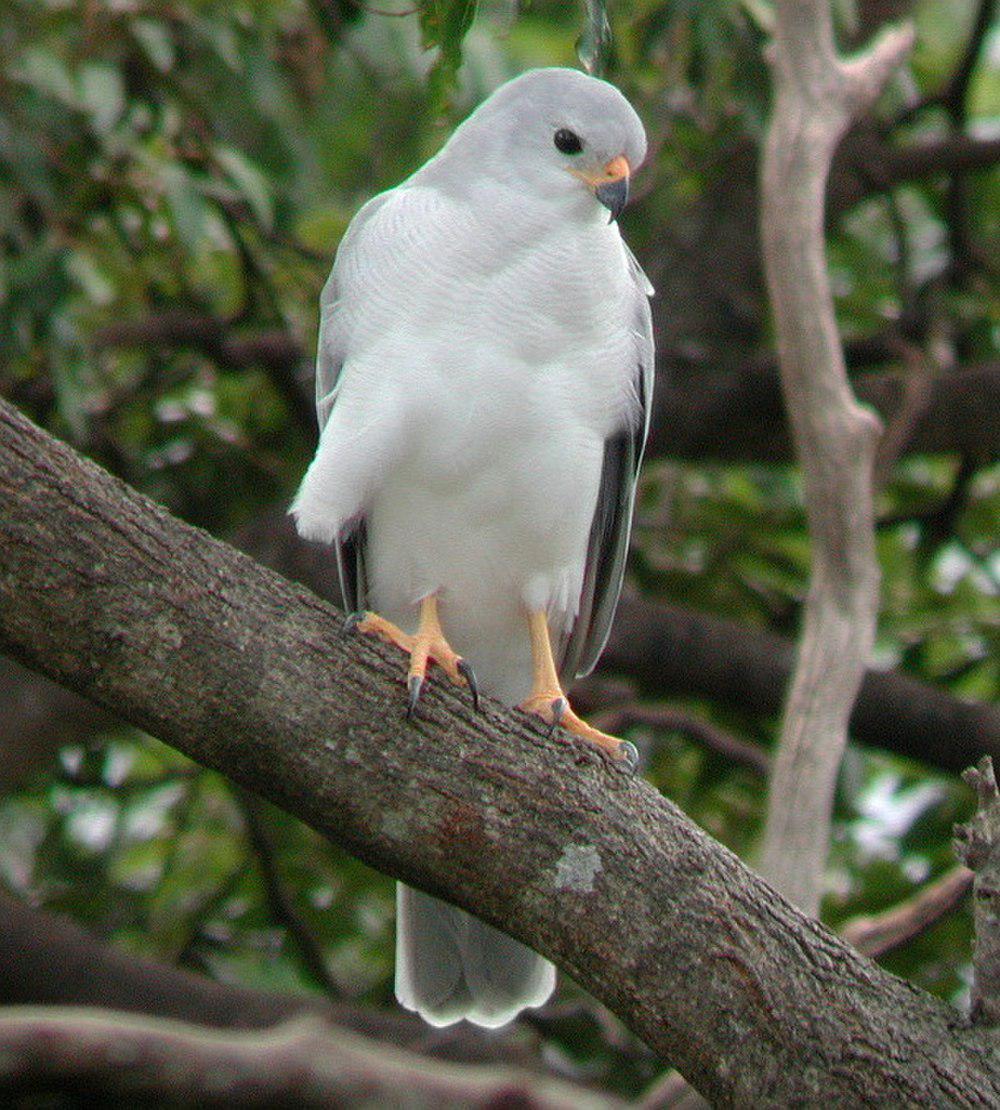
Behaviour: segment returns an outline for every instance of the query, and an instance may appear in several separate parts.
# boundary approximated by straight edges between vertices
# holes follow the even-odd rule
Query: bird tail
[[[417,1011],[431,1026],[443,1027],[463,1019],[492,1029],[511,1021],[522,1009],[543,1005],[555,987],[555,968],[550,962],[502,932],[455,907],[400,883],[397,887],[396,997],[403,1007]]]

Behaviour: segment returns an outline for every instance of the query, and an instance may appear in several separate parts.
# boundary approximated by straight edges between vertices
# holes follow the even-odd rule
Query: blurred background
[[[625,0],[607,5],[608,37],[598,4],[314,0],[4,0],[0,5],[0,393],[44,426],[177,514],[334,598],[331,556],[297,543],[283,515],[316,443],[311,380],[319,293],[348,220],[367,198],[405,178],[439,147],[453,126],[499,83],[533,65],[595,65],[623,88],[647,124],[651,149],[622,228],[654,284],[659,379],[650,452],[643,475],[627,596],[606,660],[578,697],[596,721],[624,729],[642,752],[648,777],[705,829],[752,863],[761,828],[767,759],[809,569],[801,491],[785,428],[757,241],[757,157],[768,108],[768,0]],[[828,246],[839,323],[858,396],[880,409],[887,429],[879,459],[879,552],[884,577],[877,657],[839,784],[824,920],[849,930],[946,880],[949,895],[880,957],[890,969],[961,1005],[969,988],[970,912],[951,849],[951,828],[973,805],[955,770],[1000,747],[997,693],[1000,338],[1000,39],[993,0],[836,0],[842,45],[863,42],[886,18],[913,17],[918,46],[877,107],[842,143],[828,187]],[[122,953],[198,971],[226,985],[331,998],[347,1010],[392,1013],[393,886],[295,821],[2,658],[0,662],[0,903],[66,916]],[[641,1090],[659,1068],[649,1052],[563,976],[554,1002],[501,1037],[513,1052],[626,1095]],[[0,947],[0,1001],[16,994],[18,950]],[[39,912],[29,932],[44,944],[48,918]]]

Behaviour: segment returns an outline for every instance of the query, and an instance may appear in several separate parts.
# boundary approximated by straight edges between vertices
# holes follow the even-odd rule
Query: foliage
[[[584,10],[546,0],[527,5],[440,0],[398,19],[349,3],[194,0],[136,3],[8,0],[0,27],[0,388],[43,423],[185,518],[226,537],[289,498],[312,452],[314,431],[294,400],[310,369],[242,361],[217,342],[119,344],[108,329],[168,312],[223,321],[229,337],[281,334],[308,352],[315,345],[316,303],[339,237],[364,199],[402,179],[441,144],[449,126],[494,85],[531,64],[575,64]],[[151,739],[126,730],[62,752],[61,763],[0,803],[0,882],[43,904],[65,911],[128,948],[262,987],[321,990],[262,884],[241,801],[220,777],[199,770]],[[767,352],[769,336],[759,277],[739,269],[756,236],[746,198],[769,95],[763,50],[768,4],[637,0],[608,6],[614,40],[607,67],[648,121],[653,154],[624,227],[659,289],[658,334],[668,365],[702,376]],[[972,699],[997,693],[995,524],[1000,503],[1000,470],[978,459],[911,457],[898,462],[881,496],[880,554],[885,579],[877,660]],[[830,260],[844,336],[899,331],[922,357],[976,361],[994,353],[996,297],[984,251],[1000,220],[995,174],[965,175],[960,229],[951,185],[935,176],[868,197],[830,226]],[[636,533],[634,582],[647,594],[792,635],[807,579],[809,548],[794,467],[658,461],[646,468]],[[970,810],[964,787],[896,757],[851,751],[839,792],[827,914],[832,923],[893,905],[951,865],[950,825]],[[284,815],[269,811],[275,864],[344,994],[378,1006],[391,1004],[392,887]],[[762,782],[678,733],[650,736],[652,779],[718,838],[752,859],[762,816]],[[881,109],[897,143],[945,136],[954,120],[938,106],[906,114],[905,105],[941,91],[965,46],[975,9],[971,1],[919,0],[917,53]],[[545,1027],[550,1051],[577,1072],[634,1092],[652,1075],[652,1062],[626,1038],[611,1045],[586,1007]],[[970,926],[963,910],[891,959],[892,969],[956,1001],[965,992]],[[995,52],[976,66],[963,110],[973,131],[996,121],[1000,92]],[[775,723],[703,703],[684,707],[763,745],[772,742]],[[726,240],[721,278],[712,246]]]

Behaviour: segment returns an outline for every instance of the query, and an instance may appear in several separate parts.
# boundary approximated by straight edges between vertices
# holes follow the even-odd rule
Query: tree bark
[[[15,1099],[50,1094],[53,1089],[109,1105],[149,1104],[155,1100],[175,1105],[206,1107],[282,1107],[323,1108],[367,1105],[402,1110],[489,1108],[508,1103],[531,1110],[601,1110],[622,1106],[620,1101],[568,1083],[501,1064],[463,1065],[433,1061],[331,1026],[317,1016],[302,1016],[266,1031],[213,1031],[171,1020],[83,1008],[13,1007],[0,1011],[0,1096]]]
[[[401,660],[386,645],[344,635],[337,610],[196,529],[185,525],[0,404],[0,645],[25,661],[293,813],[372,866],[473,911],[553,959],[718,1106],[786,1106],[797,1103],[990,1106],[1000,1101],[1000,1066],[988,1042],[948,1007],[880,970],[791,906],[649,786],[588,745],[547,735],[535,722],[487,700],[478,716],[458,690],[432,682],[416,721],[405,722]]]
[[[976,791],[978,798],[977,810],[970,823],[955,828],[955,845],[960,858],[974,873],[973,885],[975,926],[974,975],[972,994],[972,1015],[974,1020],[1000,1031],[1000,797],[992,760],[985,756],[977,768],[968,768],[963,777]]]
[[[873,101],[886,78],[912,44],[912,29],[885,33],[868,52],[845,63],[836,58],[829,0],[776,0],[773,50],[774,102],[762,167],[762,236],[766,272],[774,315],[783,387],[802,473],[812,550],[812,570],[792,684],[789,690],[771,784],[761,857],[762,873],[808,914],[818,913],[829,842],[829,823],[836,778],[846,743],[849,717],[873,646],[878,606],[879,570],[875,553],[872,469],[880,425],[872,413],[858,406],[848,383],[825,262],[824,198],[832,154],[852,118]]]
[[[780,636],[715,616],[628,595],[623,598],[599,669],[638,679],[644,691],[660,699],[665,695],[702,696],[745,714],[771,716],[779,713],[792,664],[794,645]],[[896,671],[867,673],[850,719],[851,738],[857,743],[901,754],[957,773],[988,753],[1000,764],[1000,706],[965,701]],[[4,759],[0,764],[0,795],[49,766],[59,746],[87,740],[95,731],[112,727],[117,718],[8,658],[0,657],[0,703],[5,705]],[[303,542],[284,513],[276,511],[261,518],[236,538],[237,546],[266,565],[328,597],[336,596],[336,571],[327,554]],[[586,682],[576,689],[590,703]],[[598,700],[589,712],[607,707]]]

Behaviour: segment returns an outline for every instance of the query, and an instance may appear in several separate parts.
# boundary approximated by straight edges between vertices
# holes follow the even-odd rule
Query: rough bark
[[[977,768],[970,768],[963,776],[978,794],[977,812],[969,823],[955,828],[955,847],[960,858],[974,873],[973,889],[975,926],[974,977],[972,996],[972,1014],[974,1020],[995,1029],[1000,1026],[1000,798],[992,760],[985,756]]]
[[[530,1110],[593,1110],[621,1106],[619,1101],[552,1078],[500,1065],[460,1065],[429,1060],[328,1025],[316,1016],[301,1017],[264,1031],[214,1031],[170,1020],[84,1008],[13,1007],[0,1011],[0,1097],[19,1099],[59,1091],[108,1105],[148,1104],[154,1100],[200,1107],[345,1107],[367,1105],[410,1110],[493,1107],[507,1103]]]
[[[600,671],[638,678],[645,692],[661,699],[664,695],[701,696],[744,713],[769,716],[779,713],[795,650],[791,642],[771,633],[717,617],[636,597],[622,599]],[[895,752],[957,773],[986,754],[1000,762],[1000,706],[965,701],[899,672],[868,672],[850,719],[851,738],[859,744]],[[60,745],[82,741],[113,724],[116,717],[9,659],[0,657],[0,700],[5,706],[4,759],[0,764],[0,795],[50,765]],[[327,554],[301,541],[285,513],[276,511],[261,518],[237,537],[237,546],[266,565],[328,597],[336,596],[335,570]],[[606,700],[590,698],[589,682],[577,687],[577,696],[586,698],[589,713],[607,708]]]
[[[872,468],[880,426],[873,414],[859,406],[849,387],[825,261],[824,196],[833,152],[853,116],[866,108],[913,41],[912,30],[888,32],[866,53],[844,63],[836,57],[829,0],[777,0],[775,11],[773,67],[775,91],[762,168],[762,239],[785,397],[803,479],[812,553],[811,576],[792,683],[788,695],[770,789],[761,860],[762,872],[787,896],[811,915],[818,912],[829,840],[829,820],[838,769],[847,740],[848,722],[874,640],[879,574],[875,552]]]
[[[988,1045],[948,1007],[878,969],[794,908],[642,781],[587,746],[557,737],[490,700],[477,716],[460,691],[432,682],[417,720],[404,721],[401,660],[387,648],[362,637],[344,637],[337,610],[150,503],[0,403],[0,644],[18,657],[300,817],[370,865],[476,912],[554,960],[717,1105],[865,1104],[992,1105],[1000,1101],[1000,1068]]]

